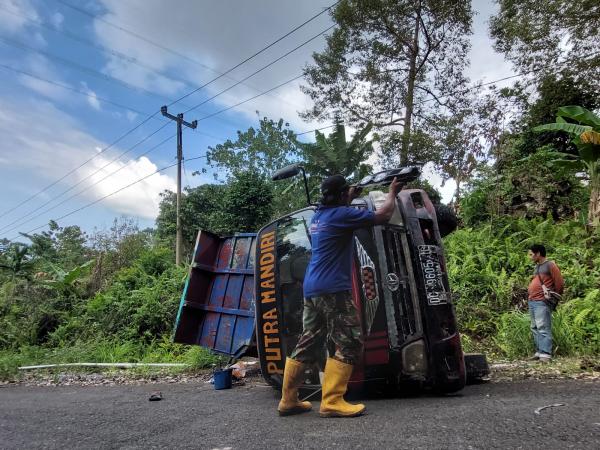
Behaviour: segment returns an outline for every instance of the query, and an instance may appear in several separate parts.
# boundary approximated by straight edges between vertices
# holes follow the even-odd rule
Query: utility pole
[[[197,126],[197,119],[190,123],[183,119],[184,115],[183,113],[177,114],[176,116],[167,112],[167,106],[162,106],[161,111],[162,115],[177,122],[177,184],[176,207],[176,265],[180,265],[181,261],[182,236],[181,219],[180,209],[181,199],[181,176],[183,155],[182,144],[182,124],[194,130]]]

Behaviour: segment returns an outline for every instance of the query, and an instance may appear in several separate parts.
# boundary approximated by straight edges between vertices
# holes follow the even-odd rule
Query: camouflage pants
[[[363,338],[357,309],[352,300],[351,291],[343,291],[335,293],[312,297],[304,298],[303,321],[303,332],[292,354],[291,358],[303,363],[310,364],[315,363],[322,352],[325,345],[335,350],[331,357],[347,364],[356,364],[361,354],[363,346]]]

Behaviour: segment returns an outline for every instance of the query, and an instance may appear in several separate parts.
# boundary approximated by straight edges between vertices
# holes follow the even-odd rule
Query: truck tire
[[[489,366],[485,355],[472,353],[473,354],[465,354],[464,356],[466,372],[467,372],[467,384],[475,384],[484,381],[484,378],[488,376],[490,372]]]
[[[435,208],[439,231],[442,238],[446,236],[455,231],[458,225],[458,221],[457,217],[452,208],[446,205],[442,204],[436,204]]]

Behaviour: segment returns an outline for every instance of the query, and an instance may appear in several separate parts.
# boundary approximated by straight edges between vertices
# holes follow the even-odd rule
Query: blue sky
[[[332,1],[314,0],[301,2],[266,0],[260,2],[232,1],[97,0],[93,1],[57,0],[0,0],[0,66],[0,91],[0,192],[0,237],[12,238],[75,210],[174,162],[175,138],[151,151],[152,147],[176,133],[173,122],[114,162],[109,162],[166,123],[158,114],[108,150],[100,151],[165,105],[212,79],[328,6]],[[205,154],[207,146],[217,144],[258,123],[258,117],[285,118],[298,133],[328,124],[304,123],[296,114],[311,104],[299,90],[300,79],[266,95],[212,118],[200,121],[197,130],[184,133],[184,152],[187,159]],[[105,200],[59,221],[60,225],[78,224],[88,231],[109,226],[115,217],[125,215],[138,219],[140,227],[153,226],[161,190],[175,188],[175,168],[153,176]],[[325,41],[321,36],[258,75],[185,115],[189,122],[235,104],[299,75],[314,51],[322,50]],[[324,14],[256,58],[168,109],[174,114],[193,108],[332,25],[328,14]],[[491,80],[514,74],[509,64],[491,48],[486,22],[495,6],[488,0],[474,0],[473,6],[476,12],[469,76],[474,80]],[[188,162],[183,183],[195,185],[213,180],[211,173],[195,178],[190,173],[205,166],[203,159]],[[95,155],[94,159],[43,193],[8,214],[3,214]],[[453,191],[451,181],[442,189],[447,200]],[[439,185],[439,178],[430,173],[431,180]],[[68,7],[65,3],[77,6],[81,11]]]

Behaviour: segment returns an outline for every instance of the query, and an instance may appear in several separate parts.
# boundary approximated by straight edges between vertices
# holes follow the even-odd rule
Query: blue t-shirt
[[[312,255],[307,269],[303,287],[305,297],[310,297],[347,290],[351,289],[352,240],[354,229],[373,225],[375,216],[372,211],[343,206],[329,207],[320,206],[311,220],[310,230],[312,249]]]

